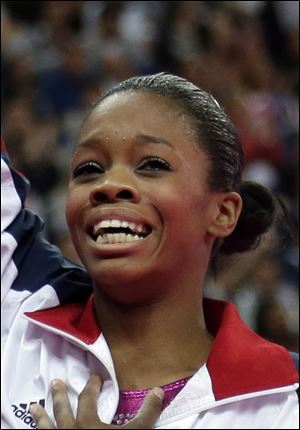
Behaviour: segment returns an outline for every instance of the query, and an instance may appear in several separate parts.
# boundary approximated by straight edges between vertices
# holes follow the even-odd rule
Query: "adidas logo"
[[[12,408],[15,416],[29,426],[34,429],[38,428],[37,427],[29,411],[29,407],[33,404],[39,403],[42,407],[45,407],[45,399],[40,399],[38,402],[36,401],[28,403],[21,403],[18,405],[15,404],[11,405]]]

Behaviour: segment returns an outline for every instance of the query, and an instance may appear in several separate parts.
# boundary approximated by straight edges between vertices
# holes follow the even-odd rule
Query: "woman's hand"
[[[29,409],[39,429],[116,429],[120,428],[135,429],[147,429],[152,428],[160,415],[164,393],[162,389],[158,388],[152,389],[146,397],[138,414],[129,422],[122,426],[110,425],[102,423],[99,418],[97,412],[97,401],[102,385],[100,377],[93,373],[78,399],[78,408],[76,418],[74,416],[71,408],[66,385],[62,381],[58,380],[53,381],[51,390],[53,398],[53,408],[56,424],[51,420],[42,406],[34,403]]]

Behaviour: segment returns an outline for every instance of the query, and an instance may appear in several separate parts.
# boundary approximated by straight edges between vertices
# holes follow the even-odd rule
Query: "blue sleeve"
[[[1,192],[2,196],[1,207],[1,267],[2,301],[9,290],[35,292],[46,284],[50,284],[54,288],[61,303],[84,300],[92,293],[91,282],[84,268],[63,257],[59,249],[45,240],[41,234],[44,224],[41,218],[24,207],[27,192],[29,188],[28,181],[11,167],[8,157],[4,149],[1,153]]]

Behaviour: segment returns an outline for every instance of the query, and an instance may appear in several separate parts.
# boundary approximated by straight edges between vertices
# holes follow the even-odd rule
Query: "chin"
[[[157,291],[153,287],[158,284],[153,279],[153,275],[149,271],[149,267],[144,269],[141,267],[133,269],[132,267],[126,266],[117,267],[113,265],[107,265],[96,271],[96,270],[89,275],[92,277],[95,289],[103,293],[113,301],[125,305],[135,305],[153,301],[157,295]]]
[[[128,265],[118,264],[112,264],[109,262],[105,262],[101,261],[101,267],[94,268],[90,270],[88,270],[90,275],[95,283],[100,286],[105,286],[112,287],[116,285],[129,285],[132,283],[142,282],[143,274],[144,273],[140,268],[136,268],[136,270]]]

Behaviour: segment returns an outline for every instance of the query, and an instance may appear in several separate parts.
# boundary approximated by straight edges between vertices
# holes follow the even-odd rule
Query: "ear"
[[[234,192],[227,192],[219,195],[217,199],[216,209],[211,224],[208,229],[208,231],[212,236],[222,238],[227,236],[231,234],[234,229],[236,225],[242,209],[242,198],[238,193]]]

